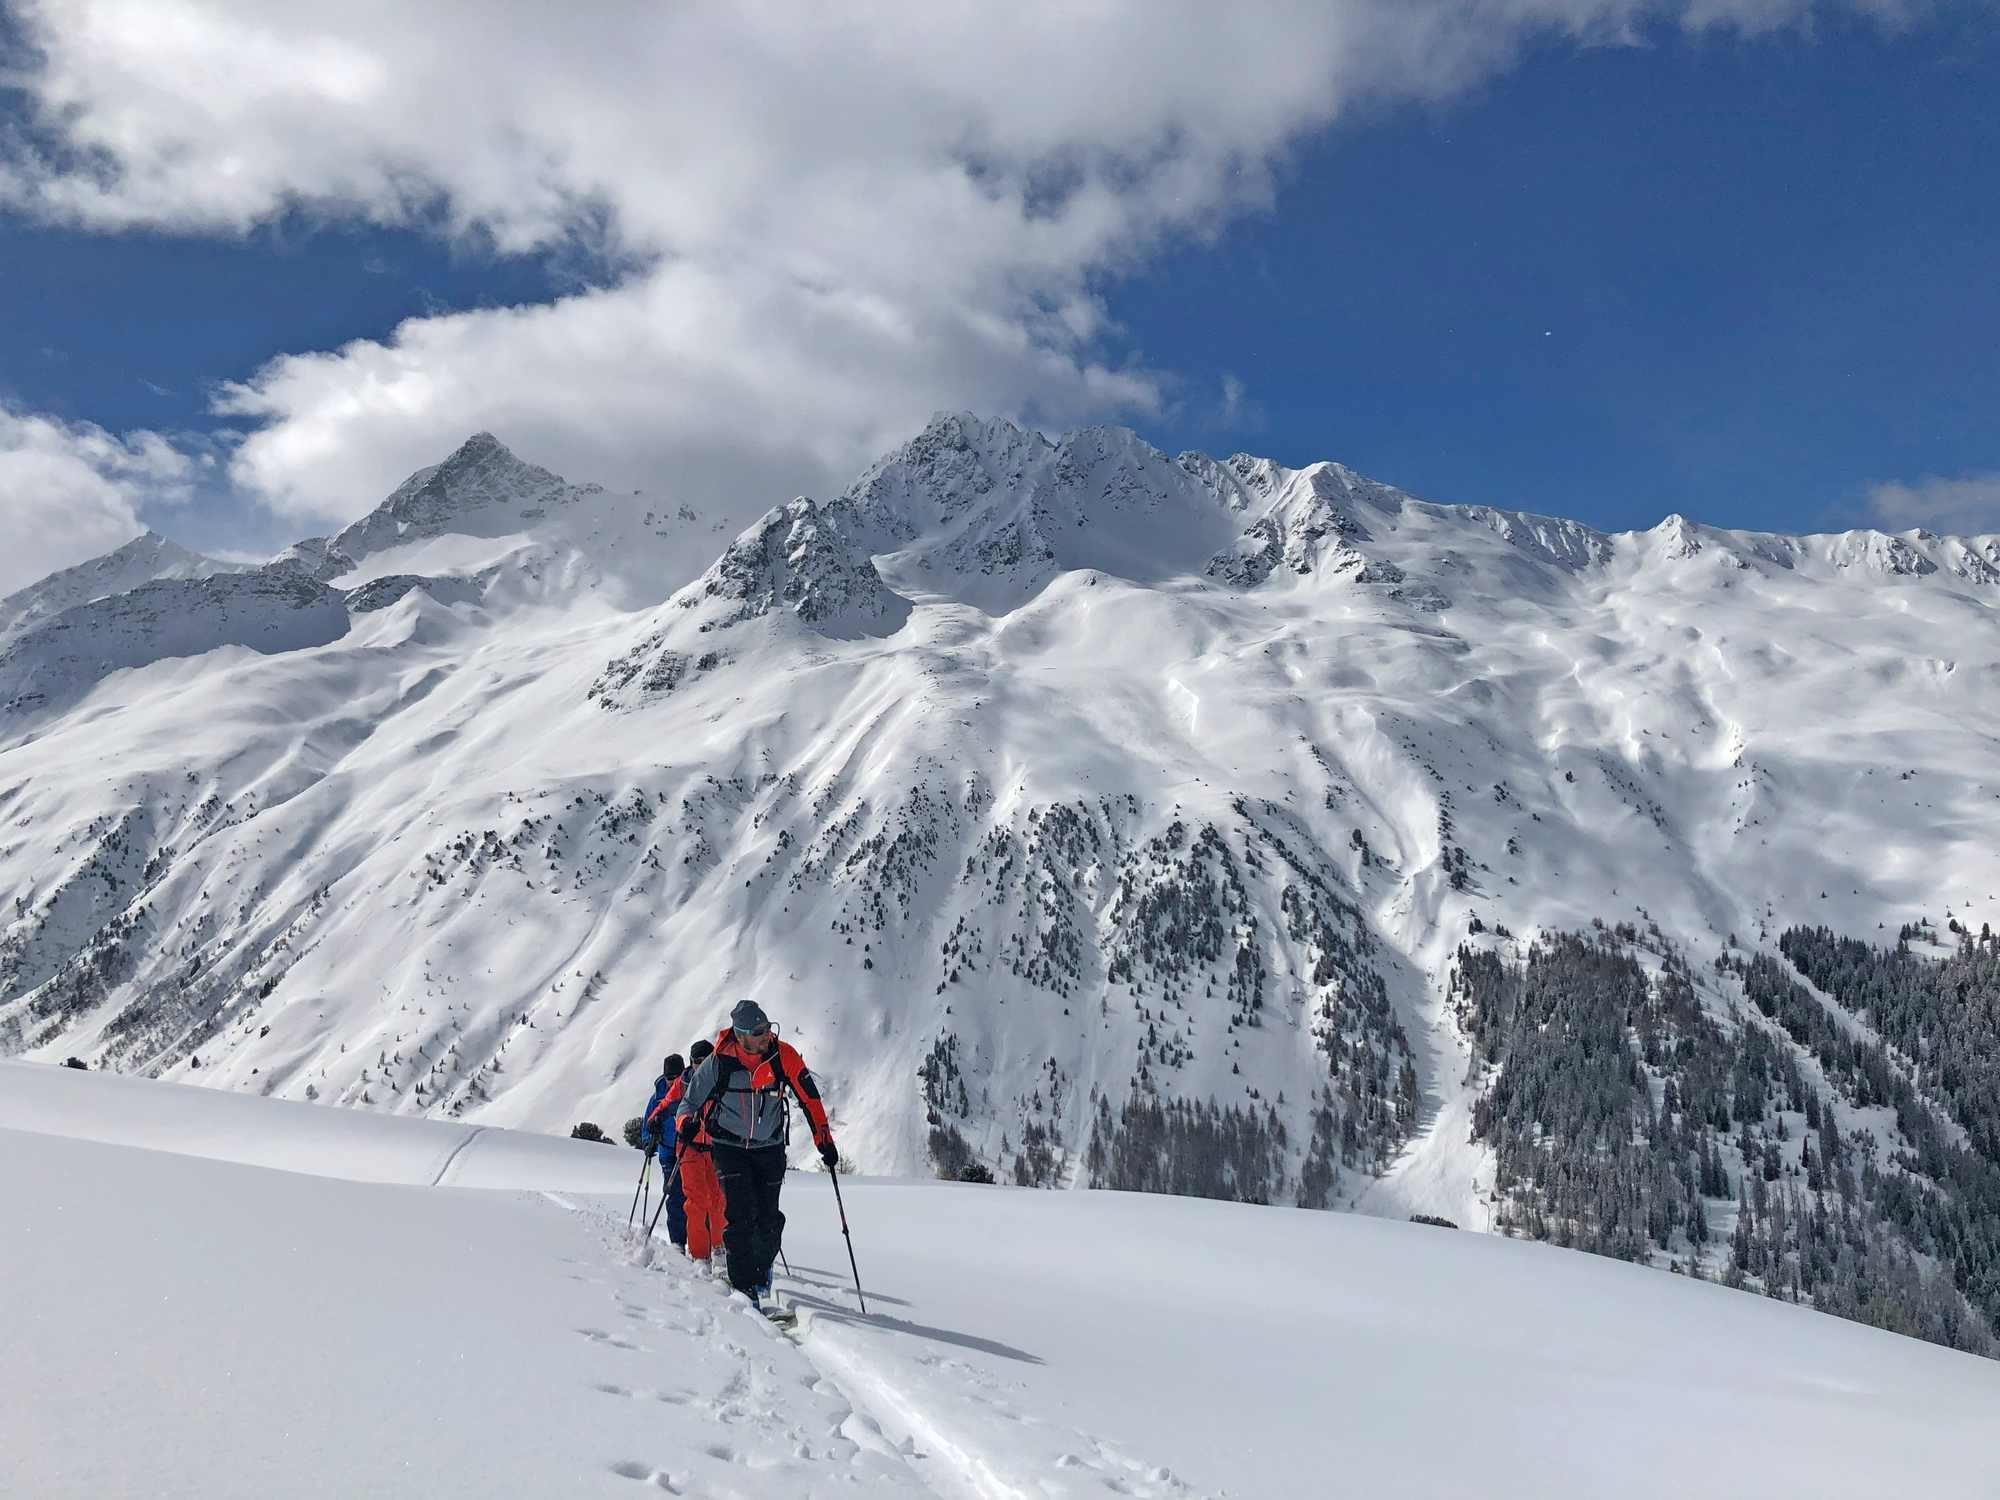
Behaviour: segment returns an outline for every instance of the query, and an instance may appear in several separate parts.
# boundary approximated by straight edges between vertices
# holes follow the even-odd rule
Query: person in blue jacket
[[[685,1200],[680,1181],[673,1172],[675,1143],[671,1111],[662,1116],[662,1104],[671,1092],[678,1092],[677,1085],[685,1069],[684,1059],[678,1054],[670,1054],[664,1059],[662,1074],[657,1078],[642,1118],[641,1149],[655,1152],[659,1157],[660,1180],[666,1192],[665,1216],[670,1240],[677,1247],[684,1247],[686,1240]]]

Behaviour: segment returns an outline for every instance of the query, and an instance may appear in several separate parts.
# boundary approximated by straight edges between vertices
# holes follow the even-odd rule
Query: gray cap
[[[769,1018],[762,1008],[753,1000],[745,999],[737,1003],[731,1010],[730,1019],[732,1028],[739,1031],[754,1032],[769,1025]]]

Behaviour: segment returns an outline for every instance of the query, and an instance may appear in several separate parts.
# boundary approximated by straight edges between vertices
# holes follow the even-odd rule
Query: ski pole
[[[641,1173],[635,1191],[632,1208],[628,1212],[628,1232],[631,1227],[638,1212],[641,1193],[648,1181],[652,1156],[650,1151],[644,1154]]]
[[[850,1231],[847,1222],[840,1190],[837,1171],[830,1171],[842,1232],[846,1242],[861,1312],[866,1316],[865,1298],[859,1280]]]

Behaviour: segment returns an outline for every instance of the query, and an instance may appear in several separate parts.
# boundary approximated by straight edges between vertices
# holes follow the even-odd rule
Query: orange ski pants
[[[692,1259],[706,1259],[714,1249],[720,1248],[725,1224],[724,1197],[709,1153],[706,1149],[687,1148],[681,1156],[681,1181],[686,1207],[687,1234],[686,1251]]]

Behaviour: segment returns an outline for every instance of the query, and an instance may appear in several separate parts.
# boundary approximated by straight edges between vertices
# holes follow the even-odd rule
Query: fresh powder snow
[[[850,1177],[843,1186],[870,1310],[858,1312],[825,1174],[792,1174],[783,1295],[803,1313],[790,1338],[663,1242],[641,1249],[624,1231],[638,1154],[601,1144],[349,1112],[14,1061],[0,1065],[0,1231],[11,1288],[0,1327],[0,1491],[40,1496],[636,1496],[1255,1497],[1296,1494],[1559,1496],[1719,1494],[1984,1495],[2000,1423],[2000,1364],[1776,1303],[1545,1246],[1357,1216],[1122,1193],[1055,1194],[1003,1187]]]

